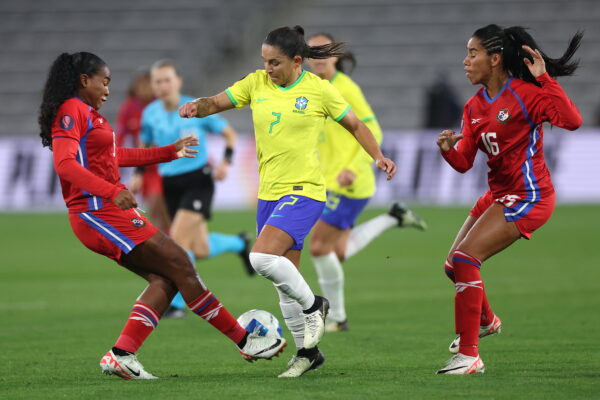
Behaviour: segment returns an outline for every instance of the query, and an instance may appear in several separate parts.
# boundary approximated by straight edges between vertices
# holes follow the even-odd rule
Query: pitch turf
[[[97,362],[114,342],[138,293],[145,287],[143,281],[104,258],[85,249],[72,234],[65,214],[39,215],[0,215],[1,264],[0,271],[0,398],[147,399],[195,398],[216,399],[242,398],[281,399],[486,398],[598,398],[600,389],[600,265],[597,249],[600,206],[558,207],[552,220],[528,242],[522,241],[484,264],[483,274],[491,303],[503,322],[503,334],[483,339],[480,349],[487,373],[475,376],[437,376],[433,373],[450,357],[446,347],[453,338],[453,287],[443,274],[443,260],[456,232],[466,216],[466,209],[415,208],[430,224],[429,232],[393,229],[345,264],[350,332],[326,334],[321,347],[327,358],[324,367],[295,380],[276,379],[293,353],[292,344],[279,359],[249,364],[242,360],[231,342],[198,317],[163,321],[138,354],[148,370],[162,378],[156,381],[127,381],[102,375]],[[263,308],[280,316],[275,291],[264,278],[247,278],[237,257],[229,255],[197,264],[204,281],[235,316],[250,308]],[[212,230],[234,233],[254,227],[253,212],[219,213],[214,218]],[[319,290],[313,267],[305,253],[302,269],[313,289]],[[378,212],[370,209],[362,219]]]

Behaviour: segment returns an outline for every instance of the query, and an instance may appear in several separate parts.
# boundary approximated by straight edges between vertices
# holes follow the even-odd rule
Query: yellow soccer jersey
[[[264,70],[257,70],[227,89],[226,92],[235,107],[240,108],[249,104],[252,110],[260,178],[258,199],[272,201],[289,194],[296,194],[308,197],[318,201],[326,201],[325,182],[317,155],[317,142],[325,120],[327,116],[339,122],[351,108],[338,91],[332,84],[307,71],[303,71],[297,80],[287,88],[274,84]]]
[[[372,196],[376,190],[373,160],[355,139],[339,124],[331,119],[327,119],[320,137],[318,146],[321,164],[325,178],[327,189],[351,198],[367,198]],[[338,71],[331,80],[332,85],[337,88],[345,100],[349,103],[357,117],[366,124],[373,134],[378,144],[382,142],[382,131],[370,106],[367,102],[359,86],[347,75]],[[338,176],[343,169],[351,170],[357,176],[352,185],[344,187],[340,186],[337,180]]]

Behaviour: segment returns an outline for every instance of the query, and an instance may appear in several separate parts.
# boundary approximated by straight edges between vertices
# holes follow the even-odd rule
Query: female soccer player
[[[446,130],[439,134],[437,143],[445,160],[456,170],[463,173],[471,168],[478,149],[487,154],[489,167],[488,180],[490,188],[476,203],[457,235],[445,265],[445,272],[456,286],[455,307],[456,332],[460,335],[450,346],[451,352],[456,353],[438,373],[443,374],[469,374],[484,371],[484,365],[478,353],[478,338],[500,332],[501,321],[492,311],[486,296],[480,272],[481,263],[523,237],[527,239],[550,218],[554,208],[555,197],[553,187],[543,154],[543,123],[547,122],[565,129],[576,130],[583,121],[576,107],[553,77],[573,75],[579,62],[570,62],[581,41],[582,34],[578,33],[572,38],[564,55],[558,59],[553,59],[544,54],[531,36],[521,27],[502,28],[496,25],[489,25],[477,30],[467,43],[467,54],[463,62],[467,78],[471,83],[484,86],[465,104],[461,134]]]
[[[355,221],[375,192],[375,177],[371,157],[360,147],[359,143],[347,136],[342,126],[328,118],[319,137],[319,156],[327,188],[327,200],[325,208],[312,232],[310,247],[312,258],[324,296],[329,300],[330,308],[326,323],[325,330],[331,332],[348,330],[348,326],[344,297],[344,272],[340,263],[360,251],[384,231],[395,226],[425,228],[425,223],[409,209],[397,203],[393,205],[389,212],[378,216],[354,228]],[[308,63],[313,73],[331,82],[350,105],[355,114],[372,132],[378,143],[383,139],[381,129],[371,108],[358,85],[343,71],[345,60],[355,65],[354,55],[347,50],[342,56],[325,59],[308,59]],[[319,46],[331,44],[335,41],[330,34],[320,33],[309,37],[308,46]]]
[[[310,48],[306,43],[302,26],[277,28],[268,34],[262,46],[263,70],[257,70],[216,96],[197,99],[179,108],[182,117],[202,117],[236,107],[240,108],[248,105],[252,108],[260,176],[257,217],[257,239],[250,254],[251,263],[258,273],[272,281],[278,291],[283,317],[294,338],[298,351],[289,364],[289,369],[279,377],[298,377],[308,370],[316,368],[325,361],[317,346],[324,332],[324,320],[328,310],[327,299],[315,296],[298,270],[304,239],[322,212],[326,200],[325,183],[317,157],[317,141],[324,119],[329,116],[347,129],[375,161],[376,166],[388,174],[388,180],[396,173],[396,164],[383,156],[371,132],[357,117],[337,90],[328,82],[301,68],[304,58],[328,58],[342,55],[340,42]]]
[[[189,148],[198,144],[197,139],[190,137],[178,139],[173,145],[150,149],[117,148],[113,129],[98,111],[108,98],[111,75],[106,63],[94,54],[81,52],[72,54],[63,53],[53,62],[45,85],[39,118],[42,144],[51,148],[56,171],[60,178],[63,193],[69,212],[69,219],[75,234],[84,245],[93,251],[110,258],[147,280],[149,284],[136,301],[124,328],[115,345],[100,361],[103,372],[127,379],[156,379],[137,360],[135,353],[155,327],[174,296],[179,289],[190,309],[233,340],[245,359],[272,358],[284,348],[285,341],[256,336],[246,332],[201,281],[184,250],[136,211],[137,203],[135,198],[119,180],[119,167],[145,165],[193,156],[197,151]]]
[[[188,158],[158,165],[163,180],[164,192],[168,210],[172,222],[170,233],[175,242],[184,248],[195,265],[196,259],[212,258],[225,253],[234,253],[240,256],[248,273],[254,274],[248,255],[250,249],[249,238],[245,233],[234,235],[208,231],[207,221],[211,218],[212,203],[215,189],[214,180],[222,180],[226,178],[232,160],[237,134],[219,114],[192,120],[180,118],[177,113],[178,107],[194,98],[181,94],[182,78],[174,62],[170,60],[158,60],[151,68],[151,86],[157,99],[148,105],[143,111],[140,137],[143,147],[164,146],[184,136],[191,135],[198,138],[200,143],[199,152],[195,158]],[[209,133],[222,136],[226,143],[226,147],[222,162],[214,168],[209,164],[207,148],[207,137]],[[185,302],[179,293],[163,317],[177,318],[185,315]],[[138,169],[136,177],[142,177]]]

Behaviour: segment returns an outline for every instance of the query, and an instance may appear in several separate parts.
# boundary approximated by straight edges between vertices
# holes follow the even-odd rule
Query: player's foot
[[[495,334],[501,333],[501,321],[495,314],[492,323],[486,326],[480,326],[479,333],[479,338],[483,338],[483,337]],[[454,354],[457,354],[459,350],[460,334],[452,341],[449,347],[449,351]]]
[[[479,356],[474,357],[465,355],[458,353],[451,358],[447,361],[445,367],[437,371],[437,374],[463,374],[484,373],[485,370],[483,362]]]
[[[252,266],[249,257],[251,246],[251,240],[249,234],[246,232],[242,232],[237,235],[241,237],[244,242],[244,247],[242,251],[238,253],[242,260],[244,265],[245,269],[249,276],[252,276],[256,274],[255,270]]]
[[[320,341],[324,333],[325,327],[325,319],[329,310],[329,302],[326,298],[319,296],[315,296],[315,304],[311,308],[316,307],[318,308],[310,313],[304,312],[304,340],[303,344],[305,349],[310,349],[316,346]]]
[[[424,220],[402,203],[396,201],[389,210],[388,214],[394,217],[398,220],[398,227],[413,227],[422,230],[427,230],[427,225]]]
[[[328,318],[325,323],[325,332],[335,332],[348,331],[349,327],[347,319],[342,322],[338,322],[330,319]]]
[[[100,361],[100,365],[103,373],[109,375],[115,375],[123,379],[128,380],[155,379],[159,378],[147,372],[134,354],[130,354],[123,356],[116,355],[112,350],[109,350]]]
[[[268,336],[259,336],[258,333],[249,333],[244,346],[238,349],[243,358],[250,362],[252,362],[258,359],[271,359],[279,355],[287,344],[285,338],[280,338]]]
[[[325,360],[323,353],[317,348],[312,348],[317,351],[312,355],[294,355],[288,363],[288,369],[282,373],[277,377],[281,378],[292,378],[299,377],[309,370],[315,370],[323,364]],[[301,349],[298,353],[302,354],[300,353],[305,349]]]
[[[169,306],[167,310],[163,313],[162,318],[163,319],[178,319],[183,318],[187,315],[185,309],[181,309],[171,306]]]

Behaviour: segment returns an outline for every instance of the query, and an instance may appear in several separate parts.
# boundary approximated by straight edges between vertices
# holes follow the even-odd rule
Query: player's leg
[[[456,331],[460,336],[459,353],[451,359],[444,368],[437,372],[443,374],[463,374],[477,372],[483,372],[483,366],[478,351],[478,340],[481,316],[481,307],[483,299],[483,284],[480,273],[481,263],[493,255],[509,246],[521,237],[521,233],[514,222],[507,222],[504,215],[504,207],[494,202],[483,214],[470,229],[465,237],[459,244],[452,257],[456,290],[455,303],[455,317]]]
[[[363,249],[376,238],[384,232],[389,229],[396,226],[403,227],[414,227],[421,230],[425,230],[427,226],[425,222],[416,214],[404,205],[400,203],[394,203],[388,213],[381,214],[357,226],[353,227],[347,241],[344,259],[351,257]]]
[[[317,272],[319,282],[323,295],[329,300],[330,308],[326,326],[326,331],[339,331],[348,329],[344,295],[344,272],[339,257],[335,250],[337,245],[342,237],[347,237],[350,228],[343,230],[320,219],[315,225],[312,232],[310,248],[313,263]]]

